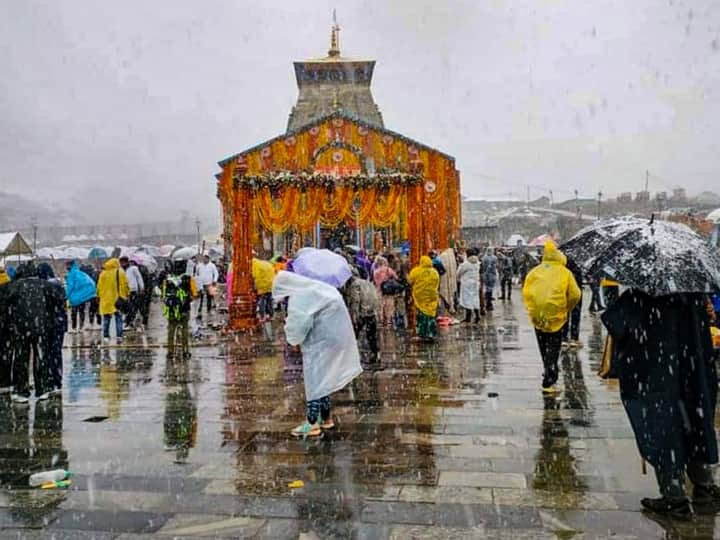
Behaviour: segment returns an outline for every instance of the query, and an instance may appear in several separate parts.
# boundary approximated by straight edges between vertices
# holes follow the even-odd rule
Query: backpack
[[[383,295],[390,296],[396,295],[402,293],[404,290],[404,286],[396,279],[391,278],[384,281],[381,285],[381,291]]]
[[[181,286],[177,280],[173,278],[169,278],[165,282],[163,289],[163,314],[166,319],[176,321],[181,319],[184,314],[190,311],[190,294]]]
[[[144,291],[148,294],[152,292],[153,288],[152,280],[151,275],[147,267],[143,265],[137,265],[144,284]]]
[[[435,258],[436,259],[432,259],[432,265],[434,269],[438,272],[439,276],[443,276],[446,272],[446,270],[443,264],[439,259]]]

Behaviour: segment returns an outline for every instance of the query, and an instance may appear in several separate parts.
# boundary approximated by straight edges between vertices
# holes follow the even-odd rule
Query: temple
[[[295,62],[294,65],[299,94],[297,102],[290,114],[286,132],[296,131],[320,118],[328,115],[337,110],[342,110],[375,127],[384,128],[382,116],[373,98],[370,88],[375,64],[375,60],[359,60],[343,57],[340,52],[339,33],[340,29],[336,21],[332,27],[330,48],[326,57]]]
[[[327,57],[294,63],[299,91],[298,101],[291,112],[286,133],[223,160],[218,164],[222,170],[216,177],[218,197],[222,205],[226,251],[232,262],[230,325],[232,329],[248,329],[257,325],[251,267],[253,252],[265,258],[278,253],[292,254],[301,247],[312,246],[331,249],[349,244],[379,251],[408,249],[413,265],[430,249],[443,249],[458,238],[460,230],[460,176],[453,157],[386,128],[370,90],[375,61],[346,59],[340,53],[338,23],[332,26],[330,47]]]

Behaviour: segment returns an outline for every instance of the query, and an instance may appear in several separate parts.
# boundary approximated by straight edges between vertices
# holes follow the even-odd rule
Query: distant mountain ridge
[[[0,191],[0,230],[10,230],[25,229],[30,226],[34,218],[43,224],[66,225],[78,220],[78,216],[74,215],[65,209],[58,206],[47,206],[43,204],[13,193],[4,192]]]

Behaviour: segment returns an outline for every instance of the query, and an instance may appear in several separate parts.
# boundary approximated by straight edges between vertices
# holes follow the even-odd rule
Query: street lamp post
[[[200,228],[201,222],[198,216],[195,221],[196,228],[197,242],[197,251],[199,255],[200,253],[201,247],[201,243]]]
[[[33,216],[31,224],[32,224],[33,238],[33,254],[35,254],[37,250],[37,234],[38,224],[37,217]]]

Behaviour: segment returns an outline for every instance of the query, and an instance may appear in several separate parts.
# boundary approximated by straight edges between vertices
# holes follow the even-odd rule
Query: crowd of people
[[[13,402],[27,404],[32,394],[29,373],[32,366],[35,398],[45,400],[62,393],[62,348],[66,333],[101,331],[104,345],[110,344],[111,324],[114,320],[116,342],[121,344],[125,330],[143,332],[148,323],[155,278],[139,261],[126,257],[106,259],[100,271],[93,265],[71,261],[66,264],[64,279],[56,277],[54,268],[47,262],[37,264],[32,261],[21,264],[10,272],[0,271],[0,388],[0,392],[11,392]]]
[[[589,284],[592,297],[588,311],[599,314],[607,330],[613,375],[619,379],[620,394],[643,458],[654,466],[661,497],[641,500],[644,509],[685,519],[696,509],[720,510],[720,489],[715,483],[709,466],[719,460],[713,420],[718,388],[712,333],[720,335],[716,325],[720,299],[706,294],[673,294],[654,298],[638,289],[624,288],[616,281],[589,279],[572,259],[568,259],[552,241],[547,242],[537,263],[522,249],[510,251],[489,247],[446,250],[424,254],[413,268],[407,254],[336,250],[347,276],[338,287],[297,273],[298,260],[278,256],[269,261],[254,257],[251,265],[259,322],[266,323],[281,309],[287,352],[302,356],[307,412],[305,420],[290,432],[295,437],[317,436],[335,426],[331,413],[331,396],[365,370],[382,371],[378,334],[381,329],[401,331],[413,323],[418,340],[436,341],[440,324],[474,324],[491,315],[497,301],[511,302],[515,285],[519,285],[535,333],[543,369],[541,391],[548,399],[560,392],[558,364],[562,349],[579,348],[583,285]],[[143,331],[147,327],[152,296],[159,292],[168,332],[167,357],[187,359],[190,355],[188,327],[193,313],[192,302],[198,299],[197,320],[211,312],[221,276],[216,265],[206,256],[155,276],[138,261],[124,257],[107,259],[99,272],[93,265],[68,264],[62,281],[49,264],[22,263],[13,273],[0,270],[0,392],[12,392],[13,403],[27,404],[31,398],[30,371],[37,400],[47,400],[62,393],[62,348],[65,333],[102,329],[103,343],[109,344],[113,321],[118,344],[127,330]],[[686,475],[693,484],[692,506],[686,490]],[[366,340],[368,352],[363,358],[357,343]]]
[[[454,315],[464,311],[464,323],[471,324],[492,313],[497,294],[496,284],[500,284],[500,301],[511,301],[513,284],[530,270],[532,258],[523,250],[504,250],[487,247],[482,250],[478,248],[460,249],[449,248],[439,253],[433,251],[421,256],[417,265],[411,268],[408,254],[388,252],[369,254],[363,250],[334,250],[335,255],[344,259],[350,274],[338,287],[295,273],[295,260],[280,255],[267,262],[255,256],[252,261],[252,273],[255,289],[259,322],[263,323],[272,318],[276,308],[281,307],[284,315],[285,337],[290,352],[302,354],[307,402],[307,419],[290,433],[295,436],[315,436],[334,426],[330,417],[330,394],[343,386],[363,370],[380,371],[384,369],[380,357],[378,334],[381,329],[403,331],[414,321],[417,339],[431,343],[438,338],[438,324],[462,324]],[[357,343],[366,340],[368,352],[362,362]],[[233,301],[229,290],[228,303]]]
[[[409,313],[415,321],[418,337],[429,341],[436,340],[438,324],[478,323],[481,317],[493,312],[495,300],[510,301],[512,297],[513,283],[523,279],[535,261],[523,248],[511,249],[488,248],[479,248],[457,249],[449,248],[439,253],[432,251],[422,257],[416,267],[412,269],[407,253],[385,252],[369,254],[363,249],[355,251],[336,249],[334,253],[345,258],[353,275],[340,290],[348,308],[357,334],[366,335],[373,357],[377,356],[377,329],[407,329],[409,322]],[[270,293],[274,276],[279,270],[292,269],[292,259],[277,255],[271,262],[253,257],[252,269],[258,303],[259,316],[263,322],[272,317],[274,311]],[[462,321],[454,317],[459,314],[465,315]],[[374,292],[366,284],[374,287]]]

